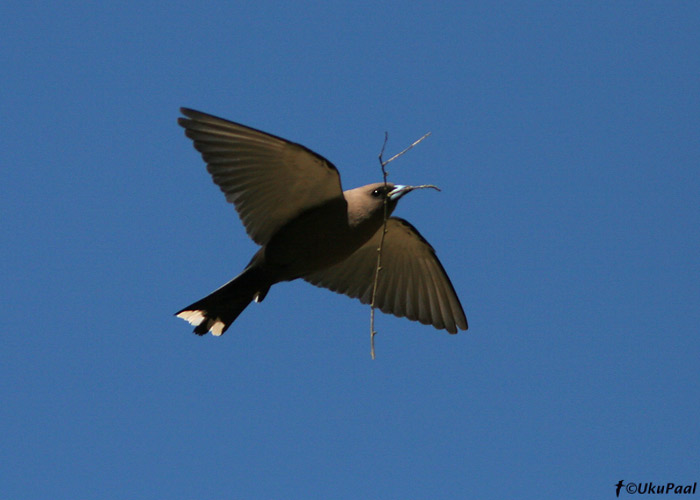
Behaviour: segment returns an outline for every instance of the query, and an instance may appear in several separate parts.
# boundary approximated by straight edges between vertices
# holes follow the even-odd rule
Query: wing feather
[[[195,149],[200,152],[214,181],[225,195],[227,200],[234,205],[250,237],[259,244],[265,244],[284,224],[303,212],[313,207],[343,196],[338,171],[331,162],[303,146],[258,130],[191,109],[182,108],[183,117],[177,121],[185,130],[186,136],[193,140]]]
[[[434,250],[412,225],[402,219],[391,217],[388,222],[387,232],[382,253],[382,269],[379,274],[376,302],[377,308],[384,312],[413,320],[455,333],[468,328],[466,317],[452,285]],[[372,292],[377,251],[381,236],[381,230],[364,245],[344,261],[331,267],[304,277],[307,282],[359,299],[363,303],[370,304]]]

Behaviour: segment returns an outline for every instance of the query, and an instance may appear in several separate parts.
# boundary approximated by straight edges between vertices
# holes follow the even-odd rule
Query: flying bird
[[[221,336],[252,301],[261,302],[273,284],[301,278],[314,285],[356,298],[366,304],[371,303],[377,257],[384,220],[384,203],[386,199],[388,215],[392,213],[401,197],[422,186],[412,186],[376,183],[343,192],[338,171],[331,162],[303,146],[270,134],[195,110],[183,108],[178,122],[201,155],[213,180],[236,209],[248,235],[261,247],[240,274],[207,296],[178,311],[175,315],[195,326],[194,333]],[[381,311],[455,333],[469,328],[463,309],[452,285],[434,250],[412,225],[400,218],[389,217],[382,251],[382,269],[378,276],[375,304]]]

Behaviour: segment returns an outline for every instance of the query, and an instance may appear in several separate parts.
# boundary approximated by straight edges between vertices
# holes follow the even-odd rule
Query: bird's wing
[[[393,217],[388,220],[381,261],[382,269],[379,274],[375,305],[383,312],[403,317],[455,333],[459,329],[466,330],[468,326],[464,312],[454,289],[434,250],[412,225],[402,219]],[[371,239],[341,263],[304,277],[310,283],[355,298],[366,304],[371,303],[378,248],[382,230],[380,229]]]
[[[281,226],[306,210],[334,198],[342,197],[342,190],[338,171],[332,163],[303,146],[263,132],[198,111],[182,108],[182,112],[187,118],[179,118],[178,122],[185,130],[186,136],[192,139],[195,147],[201,154],[214,181],[225,194],[227,201],[233,203],[250,237],[259,244],[264,245]]]

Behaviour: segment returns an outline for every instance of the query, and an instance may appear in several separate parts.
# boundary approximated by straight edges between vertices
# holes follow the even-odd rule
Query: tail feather
[[[256,268],[249,268],[238,276],[207,296],[179,311],[175,315],[187,321],[194,326],[194,334],[203,335],[210,331],[214,336],[220,336],[228,329],[233,322],[248,305],[252,300],[261,301],[271,285],[265,281],[261,271]]]

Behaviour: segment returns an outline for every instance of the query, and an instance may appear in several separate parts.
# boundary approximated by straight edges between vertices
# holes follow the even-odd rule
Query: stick
[[[401,156],[411,149],[417,145],[429,136],[431,135],[431,132],[428,132],[409,146],[399,153],[395,155],[385,162],[382,162],[381,160],[385,145],[388,139],[388,133],[385,132],[385,138],[384,145],[382,149],[382,152],[379,157],[382,164],[382,170],[384,174],[384,166],[394,160]],[[386,173],[385,175],[385,184],[386,182]]]
[[[376,299],[376,295],[378,284],[379,274],[382,269],[381,264],[384,241],[387,232],[388,210],[388,200],[386,195],[383,200],[383,222],[382,233],[379,246],[377,249],[377,262],[375,270],[370,308],[370,329],[371,359],[375,360],[375,349],[374,338],[377,332],[374,327],[374,323]],[[385,168],[387,164],[401,156],[427,138],[431,133],[427,133],[399,153],[384,162],[383,157],[388,140],[388,132],[385,132],[384,142],[378,157],[380,164],[383,177],[384,186],[386,191],[388,173]],[[430,185],[422,185],[415,188],[433,188],[439,190],[436,186]]]

